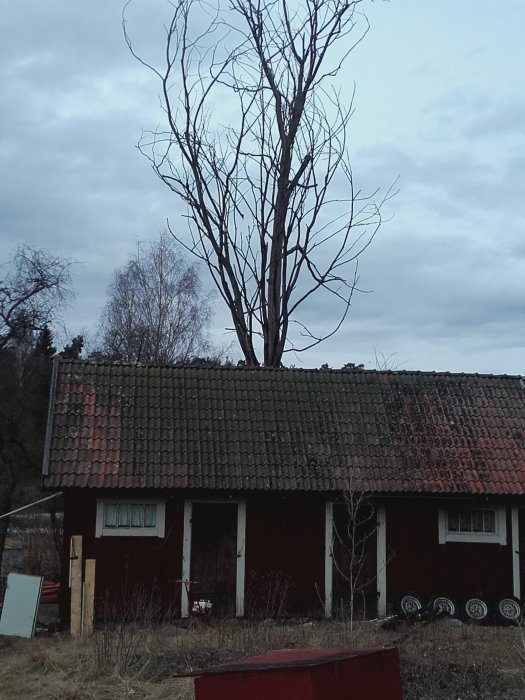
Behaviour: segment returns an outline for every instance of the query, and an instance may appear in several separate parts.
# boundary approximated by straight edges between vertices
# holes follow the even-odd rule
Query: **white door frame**
[[[192,518],[192,501],[184,501],[183,535],[182,568],[181,601],[181,618],[189,618],[189,601],[188,590],[190,578],[191,560],[191,540]]]
[[[237,501],[238,506],[237,517],[237,554],[236,577],[236,617],[244,617],[245,579],[245,565],[246,543],[246,500]]]
[[[333,543],[334,539],[333,532],[333,502],[326,502],[325,507],[325,543],[324,578],[324,613],[326,618],[332,618],[333,594]]]
[[[384,617],[386,614],[387,565],[386,546],[386,510],[385,506],[377,506],[377,530],[376,534],[377,540],[377,567],[376,571],[378,598],[377,605],[377,613],[378,617]]]
[[[236,616],[241,618],[244,614],[245,576],[246,542],[246,500],[191,499],[184,501],[183,532],[182,571],[181,600],[181,618],[188,618],[190,613],[189,606],[188,586],[190,585],[192,529],[193,503],[212,504],[237,504],[237,530],[236,549],[237,553],[236,572],[236,589],[235,593],[236,609]]]
[[[519,511],[517,506],[511,506],[511,536],[513,580],[513,595],[520,600],[521,597],[521,587],[520,564],[519,522]]]

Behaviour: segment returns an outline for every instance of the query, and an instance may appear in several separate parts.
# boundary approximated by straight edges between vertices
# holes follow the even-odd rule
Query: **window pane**
[[[144,504],[131,504],[131,527],[144,527]]]
[[[144,507],[144,527],[156,527],[156,504],[146,504]]]
[[[105,504],[104,509],[104,523],[105,527],[118,527],[118,506],[115,504]]]
[[[471,532],[471,511],[459,511],[459,532]]]
[[[473,510],[472,513],[472,531],[475,533],[483,533],[483,518],[484,512],[481,510]]]
[[[128,504],[119,504],[118,527],[130,527],[130,509]]]
[[[459,531],[459,515],[458,511],[450,511],[447,513],[448,525],[448,530],[454,532]]]
[[[484,510],[484,532],[489,533],[496,533],[495,510]]]

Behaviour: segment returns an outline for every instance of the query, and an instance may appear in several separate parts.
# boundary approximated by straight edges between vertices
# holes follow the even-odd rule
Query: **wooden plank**
[[[95,580],[95,575],[96,561],[93,559],[86,559],[85,566],[84,595],[83,604],[82,627],[82,635],[91,635],[93,632],[94,608]]]
[[[76,535],[71,538],[71,599],[71,610],[70,631],[72,637],[79,637],[82,632],[82,536]]]

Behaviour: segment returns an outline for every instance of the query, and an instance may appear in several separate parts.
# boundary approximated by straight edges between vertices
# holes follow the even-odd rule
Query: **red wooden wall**
[[[183,511],[182,502],[167,498],[165,520],[165,538],[147,537],[95,537],[96,495],[68,493],[65,498],[64,513],[64,533],[62,587],[65,592],[62,602],[62,618],[69,619],[69,592],[68,587],[69,565],[69,542],[72,535],[79,534],[83,535],[83,558],[94,558],[96,562],[96,580],[95,587],[98,613],[102,613],[104,607],[117,608],[123,603],[123,594],[138,598],[151,592],[166,605],[180,610],[180,594],[176,580],[182,577],[182,545]]]
[[[425,597],[440,594],[446,594],[460,599],[469,596],[480,596],[490,600],[513,592],[511,531],[510,517],[507,518],[507,545],[488,543],[449,542],[439,545],[438,534],[438,520],[439,502],[421,499],[390,501],[386,504],[386,528],[387,550],[387,602],[394,602],[402,593],[413,592]]]
[[[323,494],[232,494],[223,495],[233,503],[242,498],[247,500],[245,567],[245,610],[248,615],[274,618],[277,614],[299,616],[319,616],[323,614],[325,546],[325,499]],[[424,597],[444,593],[459,598],[475,595],[491,599],[512,593],[512,554],[510,517],[507,524],[507,545],[471,543],[438,543],[438,519],[439,501],[415,498],[386,500],[387,578],[387,601],[391,604],[404,592],[414,592]],[[65,497],[62,619],[69,619],[69,593],[68,586],[70,535],[82,533],[84,540],[84,558],[96,558],[96,590],[99,603],[107,592],[114,593],[117,602],[122,590],[129,592],[136,588],[152,589],[165,606],[180,612],[180,585],[175,582],[182,577],[182,558],[184,498],[204,500],[206,494],[165,494],[166,502],[165,538],[145,537],[95,537],[96,499],[98,494],[91,492],[69,492]],[[334,603],[337,611],[338,579],[334,575]],[[376,582],[371,570],[370,594],[374,599]],[[375,552],[371,550],[370,568],[375,569]],[[370,548],[375,549],[375,536],[370,539]]]
[[[283,590],[288,582],[288,594],[284,610],[287,614],[319,616],[323,614],[322,603],[324,599],[324,561],[325,501],[319,496],[281,496],[265,497],[261,496],[247,501],[246,552],[246,603],[250,606],[253,597],[257,603],[257,586],[263,594],[265,589],[271,594],[271,580]],[[258,613],[264,616],[264,609]]]
[[[247,613],[265,617],[281,614],[288,615],[321,615],[324,595],[324,551],[325,503],[320,497],[302,496],[285,497],[264,495],[247,498],[245,585]],[[62,618],[69,619],[69,598],[68,581],[70,536],[77,534],[83,535],[83,557],[96,559],[96,595],[100,611],[104,599],[110,594],[115,606],[122,600],[122,591],[154,590],[155,594],[159,593],[165,605],[180,611],[180,585],[175,582],[182,577],[183,515],[184,497],[167,497],[166,503],[165,538],[147,537],[95,537],[96,505],[97,493],[69,492],[65,498],[63,566],[62,585],[64,593],[62,603]],[[232,494],[232,503],[240,497]],[[148,493],[147,497],[156,497],[155,493]],[[97,494],[110,497],[116,494]],[[199,501],[204,495],[198,494]]]

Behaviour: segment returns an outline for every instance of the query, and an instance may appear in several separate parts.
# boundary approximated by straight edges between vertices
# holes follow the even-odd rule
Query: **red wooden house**
[[[156,588],[159,598],[187,617],[194,597],[212,602],[214,612],[239,616],[256,611],[260,614],[331,615],[348,602],[348,534],[344,525],[355,518],[349,506],[355,496],[373,517],[362,518],[366,554],[359,566],[360,597],[374,613],[384,614],[401,594],[412,591],[425,598],[442,593],[458,600],[476,595],[490,602],[501,596],[520,596],[523,511],[525,488],[525,383],[521,377],[438,373],[244,368],[153,367],[61,361],[55,365],[44,467],[44,487],[64,492],[64,584],[67,589],[69,536],[83,535],[85,557],[97,559],[97,595],[133,584]],[[194,581],[189,590],[180,581]]]

